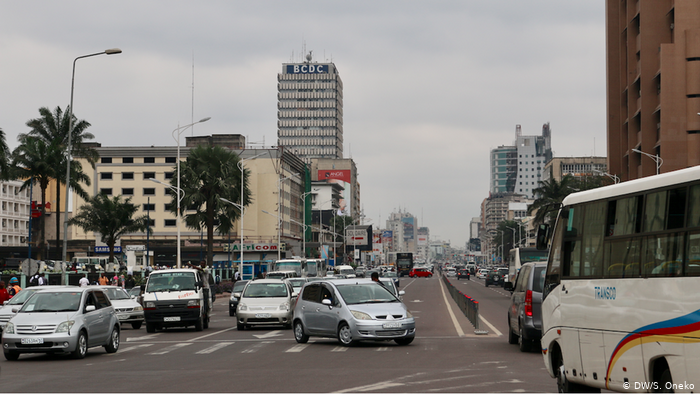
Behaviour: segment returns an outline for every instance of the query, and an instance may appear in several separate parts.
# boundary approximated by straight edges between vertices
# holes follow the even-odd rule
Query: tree
[[[95,232],[100,234],[102,242],[108,245],[109,249],[109,261],[114,262],[114,246],[121,236],[129,233],[140,232],[151,232],[148,221],[148,216],[144,215],[134,218],[134,214],[138,211],[138,207],[131,203],[131,197],[122,202],[121,196],[116,196],[112,198],[104,194],[100,193],[93,197],[88,199],[86,204],[80,207],[79,211],[67,222],[71,225],[75,225],[87,232]]]
[[[11,170],[10,163],[11,152],[9,150],[6,140],[6,136],[3,130],[0,127],[0,179],[4,180],[8,180],[13,178],[13,174]]]
[[[242,173],[237,164],[240,159],[238,155],[220,146],[212,146],[200,145],[190,150],[187,160],[180,164],[180,186],[183,192],[181,206],[192,212],[184,215],[185,223],[187,227],[200,231],[205,227],[207,234],[207,262],[210,266],[213,261],[213,239],[215,227],[218,233],[225,234],[231,231],[233,224],[240,216],[240,209],[220,200],[224,198],[247,207],[252,201],[248,183],[249,174],[247,170]],[[177,215],[176,191],[170,190],[174,200],[169,208]],[[171,181],[172,188],[177,190],[177,179],[175,176]],[[243,202],[239,202],[241,194],[241,177],[243,177]]]
[[[39,112],[41,117],[29,120],[26,125],[32,129],[28,133],[17,136],[21,143],[28,135],[41,139],[48,145],[55,146],[57,156],[54,160],[55,166],[51,178],[59,184],[66,184],[67,157],[66,152],[68,144],[69,111],[63,112],[58,105],[53,113],[46,107],[40,107]],[[72,113],[71,148],[71,157],[78,156],[86,159],[93,167],[100,156],[95,149],[85,145],[84,141],[94,139],[94,135],[85,131],[91,124],[84,120],[78,120],[76,116]],[[71,182],[70,187],[83,198],[87,200],[87,195],[79,184],[82,182],[89,186],[89,178],[82,172],[82,167],[77,161],[71,160]],[[60,219],[61,193],[58,192],[56,198],[56,239],[57,247],[60,243]]]
[[[502,256],[506,262],[509,258],[509,251],[516,246],[518,241],[517,237],[518,231],[518,222],[509,220],[505,220],[498,224],[497,233],[492,242],[496,248],[503,245]]]
[[[575,180],[573,176],[569,175],[565,175],[560,182],[555,179],[540,182],[539,187],[533,190],[534,193],[537,197],[533,203],[527,208],[528,215],[536,211],[534,223],[539,224],[547,222],[553,223],[556,218],[557,212],[564,198],[570,194],[576,191],[574,186]]]

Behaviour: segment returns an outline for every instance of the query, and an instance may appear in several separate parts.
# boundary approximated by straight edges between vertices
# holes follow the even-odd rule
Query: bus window
[[[640,273],[639,259],[640,257],[640,243],[639,239],[626,239],[607,243],[605,257],[605,268],[603,273],[606,278],[622,278],[639,277]]]
[[[646,237],[644,240],[644,254],[642,260],[643,276],[678,276],[682,275],[683,250],[683,236],[677,234],[667,234],[656,236]]]
[[[684,225],[686,202],[686,188],[680,188],[669,191],[669,199],[667,221],[666,229],[675,229],[682,228]]]
[[[543,294],[543,298],[560,283],[561,277],[561,266],[563,243],[563,231],[564,221],[561,217],[556,221],[556,226],[551,244],[551,250],[549,254],[549,258],[545,280],[545,286]]]
[[[642,195],[633,197],[625,198],[610,202],[609,207],[608,222],[608,236],[628,235],[640,232],[639,231],[641,208]]]
[[[664,229],[666,208],[667,193],[665,190],[660,192],[647,194],[644,217],[644,232],[659,231]]]
[[[605,208],[607,204],[604,200],[590,205],[586,206],[582,244],[583,258],[582,257],[583,265],[579,276],[588,277],[599,277],[603,275],[603,245],[605,230]]]
[[[690,233],[688,237],[687,258],[685,272],[685,276],[700,276],[700,233]]]
[[[688,220],[687,227],[696,227],[700,226],[700,185],[695,185],[690,187],[689,196],[688,216]]]

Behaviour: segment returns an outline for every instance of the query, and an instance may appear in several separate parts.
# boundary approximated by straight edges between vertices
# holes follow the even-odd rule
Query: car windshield
[[[245,286],[248,282],[249,281],[244,281],[240,280],[236,282],[235,283],[233,287],[232,292],[238,292],[242,291]]]
[[[391,278],[397,277],[397,276],[396,272],[387,272],[383,275],[386,277]]]
[[[337,288],[346,304],[350,305],[374,303],[383,303],[400,302],[384,285],[376,283],[368,283],[360,284],[356,284],[338,285]]]
[[[20,311],[20,313],[53,312],[61,312],[76,311],[80,308],[81,292],[55,292],[45,291],[43,292],[37,292],[25,302]]]
[[[244,292],[243,297],[257,298],[276,297],[288,297],[287,286],[283,283],[250,283],[246,288]]]
[[[306,281],[303,279],[289,279],[289,281],[294,288],[299,288],[303,286]]]
[[[392,294],[397,295],[395,286],[393,284],[393,280],[389,278],[390,279],[381,278],[379,283],[385,286]]]
[[[21,305],[32,295],[39,289],[33,289],[29,288],[31,289],[25,289],[19,292],[19,293],[9,300],[8,305]]]
[[[110,300],[115,300],[130,299],[129,295],[123,289],[119,288],[108,288],[104,289],[104,291],[107,295]]]
[[[196,289],[195,282],[195,275],[191,272],[169,272],[165,273],[151,274],[148,281],[146,292],[156,292],[194,290]]]

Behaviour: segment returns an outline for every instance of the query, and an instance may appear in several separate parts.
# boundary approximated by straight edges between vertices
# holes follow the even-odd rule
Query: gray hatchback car
[[[414,340],[416,329],[414,317],[402,302],[383,285],[368,279],[340,279],[309,282],[303,288],[294,308],[293,323],[295,340],[300,343],[306,343],[310,336],[337,338],[342,345],[349,346],[361,340],[393,340],[400,345],[408,345]]]
[[[2,337],[2,346],[6,360],[17,360],[21,353],[69,353],[75,358],[83,358],[90,347],[103,346],[109,354],[118,351],[120,340],[120,323],[109,299],[101,289],[92,287],[69,287],[57,289],[38,291],[28,298],[16,315],[6,324]]]
[[[541,314],[542,294],[547,264],[545,263],[527,263],[523,264],[518,274],[514,285],[510,285],[506,284],[506,290],[512,291],[511,300],[511,305],[508,311],[508,319],[509,331],[508,340],[510,344],[519,344],[520,350],[524,352],[530,351],[534,344],[539,342],[541,338]]]

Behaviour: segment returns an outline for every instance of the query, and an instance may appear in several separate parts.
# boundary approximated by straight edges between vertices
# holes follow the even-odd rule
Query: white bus
[[[273,262],[273,267],[271,271],[295,271],[298,278],[302,276],[302,263],[306,260],[301,258],[294,258],[292,259],[287,259],[277,260],[274,264]]]
[[[322,277],[326,276],[327,270],[327,263],[325,259],[306,259],[302,266],[302,277]]]
[[[509,269],[508,277],[505,282],[513,284],[522,265],[528,262],[543,262],[547,261],[548,254],[548,250],[539,250],[536,248],[514,248],[510,250]]]
[[[700,391],[700,246],[700,166],[690,168],[573,194],[564,199],[553,231],[543,295],[541,348],[546,367],[562,392],[604,389],[619,391]],[[538,247],[545,247],[547,226],[542,225],[538,231]]]

